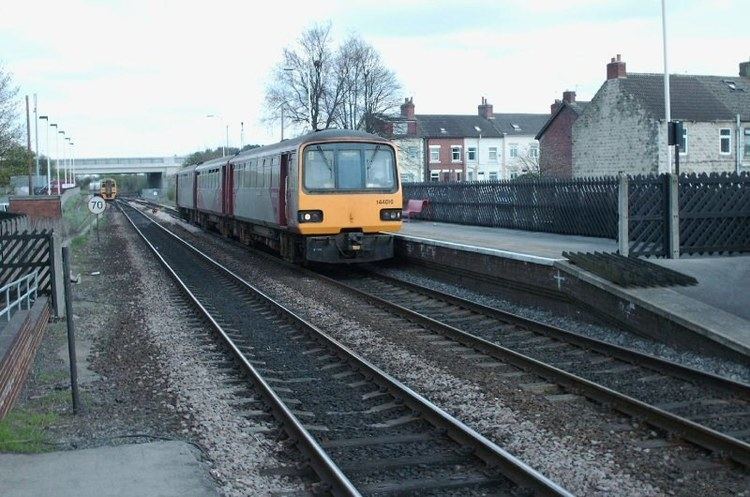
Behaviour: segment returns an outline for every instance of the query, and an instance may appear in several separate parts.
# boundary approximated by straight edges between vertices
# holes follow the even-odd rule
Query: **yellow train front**
[[[111,179],[104,179],[101,181],[100,192],[100,196],[105,200],[114,200],[117,195],[117,189],[116,180],[109,178]]]
[[[390,142],[376,135],[353,130],[326,130],[243,152],[231,158],[216,159],[184,168],[177,176],[177,205],[183,216],[198,224],[249,244],[263,244],[278,252],[287,260],[335,263],[371,262],[391,258],[393,254],[393,238],[389,233],[401,229],[402,198],[395,149]]]

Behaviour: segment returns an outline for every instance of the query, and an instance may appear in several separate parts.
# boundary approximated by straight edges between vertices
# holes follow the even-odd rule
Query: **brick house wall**
[[[572,127],[578,116],[570,107],[566,106],[557,116],[545,131],[540,140],[540,154],[539,163],[541,175],[563,178],[571,178],[573,174],[572,163],[573,165]]]
[[[36,219],[45,218],[58,219],[62,218],[62,209],[60,196],[55,195],[43,196],[10,197],[9,202],[9,211],[14,213],[25,214],[31,219]]]
[[[645,111],[637,101],[620,90],[620,79],[610,79],[603,85],[572,126],[572,177],[612,176],[621,171],[631,174],[650,174],[658,172],[659,142],[659,124],[647,116]]]
[[[457,178],[456,172],[460,172],[462,181],[465,179],[465,173],[466,169],[465,164],[466,159],[463,147],[463,138],[430,138],[426,140],[425,154],[425,158],[428,162],[428,168],[430,173],[439,172],[439,181],[455,181]],[[439,162],[432,162],[430,156],[430,147],[439,147],[440,153]],[[461,147],[461,160],[456,162],[452,160],[452,146],[457,146]]]

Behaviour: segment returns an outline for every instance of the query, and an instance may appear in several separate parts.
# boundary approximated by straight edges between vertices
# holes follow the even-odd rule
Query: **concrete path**
[[[218,496],[218,493],[205,468],[198,460],[199,452],[194,446],[181,442],[171,441],[143,444],[138,444],[28,455],[14,454],[0,454],[0,494],[4,497],[34,497],[45,496],[68,497],[125,497],[138,496],[161,497],[191,497]]]
[[[475,246],[541,257],[560,259],[563,251],[578,252],[609,251],[617,251],[617,241],[609,239],[566,235],[499,228],[442,223],[426,221],[411,220],[403,223],[399,234],[407,236],[446,241],[469,246]]]

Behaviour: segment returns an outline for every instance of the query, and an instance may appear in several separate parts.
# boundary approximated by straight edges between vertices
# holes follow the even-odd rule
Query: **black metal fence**
[[[433,183],[407,183],[403,185],[404,199],[426,199],[430,202],[416,218],[435,221],[617,239],[618,222],[618,178],[611,177],[569,180],[518,180],[494,182]],[[750,173],[681,174],[678,184],[680,253],[687,254],[750,252]],[[629,179],[628,196],[630,254],[637,256],[666,256],[668,252],[668,208],[670,183],[668,175],[633,176]]]
[[[538,180],[518,180],[491,182],[429,183],[404,183],[403,188],[405,202],[409,199],[428,199],[429,203],[417,218],[434,221],[566,234],[613,238],[617,237],[617,178],[588,178],[587,179],[565,180],[546,179]]]

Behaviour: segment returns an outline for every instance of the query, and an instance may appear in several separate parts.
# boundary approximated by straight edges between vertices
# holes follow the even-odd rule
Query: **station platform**
[[[123,497],[136,495],[158,497],[191,497],[218,496],[219,494],[206,469],[199,461],[200,453],[194,446],[183,442],[169,441],[163,442],[103,447],[88,449],[37,454],[0,454],[0,494],[4,497],[30,497],[47,496],[68,497]]]
[[[440,265],[469,270],[511,280],[567,296],[591,309],[595,308],[635,332],[648,335],[665,342],[700,350],[706,346],[721,356],[723,350],[735,359],[746,361],[750,359],[750,256],[704,257],[688,257],[674,260],[664,259],[647,259],[652,262],[696,278],[699,285],[643,288],[624,288],[573,265],[562,256],[562,252],[613,252],[617,250],[616,240],[497,228],[411,220],[404,223],[401,231],[397,235],[397,251],[414,258],[432,259]]]

